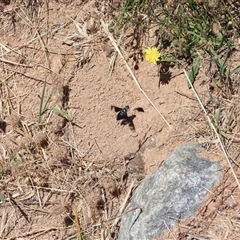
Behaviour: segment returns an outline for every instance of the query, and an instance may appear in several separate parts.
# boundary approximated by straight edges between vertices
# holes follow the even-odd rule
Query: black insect
[[[136,115],[127,116],[129,115],[127,113],[129,109],[129,106],[125,106],[124,108],[120,108],[115,106],[111,106],[111,109],[114,109],[116,113],[117,111],[118,113],[116,117],[117,120],[122,120],[121,125],[128,125],[131,130],[134,131],[135,131],[135,127],[133,121],[136,116]],[[143,108],[139,107],[134,109],[135,110],[137,110],[139,112],[144,112]]]
[[[117,111],[118,113],[116,119],[119,120],[123,120],[123,119],[127,120],[128,118],[127,111],[129,110],[129,106],[125,106],[124,108],[120,108],[115,106],[111,106],[111,109],[114,109],[116,113]]]

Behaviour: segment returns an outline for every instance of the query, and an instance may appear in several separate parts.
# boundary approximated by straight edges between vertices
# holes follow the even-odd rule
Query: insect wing
[[[114,109],[115,112],[118,112],[122,110],[123,109],[112,105],[111,108],[112,111]]]

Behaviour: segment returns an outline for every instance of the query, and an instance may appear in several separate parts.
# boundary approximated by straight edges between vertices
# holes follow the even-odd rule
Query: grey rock
[[[170,228],[177,224],[179,219],[184,219],[194,214],[197,208],[206,198],[208,194],[207,189],[212,189],[221,179],[220,162],[212,162],[207,159],[197,157],[197,155],[200,145],[184,145],[177,148],[173,151],[161,167],[153,174],[145,179],[138,187],[122,218],[119,234],[119,240],[149,240],[160,236],[167,227]]]

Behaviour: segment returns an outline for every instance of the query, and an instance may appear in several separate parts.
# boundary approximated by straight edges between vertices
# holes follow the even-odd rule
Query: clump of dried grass
[[[8,118],[7,122],[12,126],[12,129],[17,129],[22,127],[22,121],[21,123],[22,117],[15,113],[12,113]]]

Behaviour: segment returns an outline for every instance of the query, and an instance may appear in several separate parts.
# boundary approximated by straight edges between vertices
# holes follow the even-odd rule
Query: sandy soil
[[[98,20],[102,18],[106,22],[112,22],[116,17],[116,13],[105,1],[101,3],[90,1],[57,1],[36,3],[28,7],[22,2],[15,1],[8,4],[2,0],[1,28],[3,33],[0,41],[1,117],[1,155],[0,162],[1,170],[0,187],[2,196],[6,200],[0,204],[0,239],[77,239],[77,234],[84,236],[88,239],[117,239],[120,218],[126,202],[144,177],[154,172],[174,148],[184,143],[200,143],[203,147],[201,154],[215,161],[221,161],[224,174],[223,183],[211,192],[209,197],[193,218],[179,224],[177,228],[166,232],[164,239],[183,239],[239,239],[239,189],[216,138],[210,127],[193,91],[188,88],[183,66],[170,66],[168,70],[161,65],[151,65],[141,59],[137,62],[130,54],[134,51],[129,44],[130,37],[123,36],[119,44],[125,58],[144,91],[172,128],[170,128],[141,92],[132,78],[125,64],[116,52]],[[221,98],[221,91],[211,81],[211,73],[202,68],[195,83],[195,87],[204,106],[210,116],[216,116],[221,102],[222,110],[221,121],[227,121],[229,114],[233,112],[233,127],[229,130],[224,143],[237,177],[239,176],[239,115],[235,113],[239,111],[239,75],[235,75],[233,98]],[[135,130],[115,119],[117,114],[110,106],[124,107],[130,105],[128,115],[132,117]],[[43,101],[48,110],[39,117],[40,104],[45,80],[46,86]],[[236,50],[231,59],[231,66],[237,66],[240,52]],[[148,42],[143,42],[142,51],[151,42],[151,33]],[[114,32],[114,36],[117,42],[120,36]],[[144,112],[133,110],[139,107],[143,108]],[[65,118],[56,112],[66,113]]]

